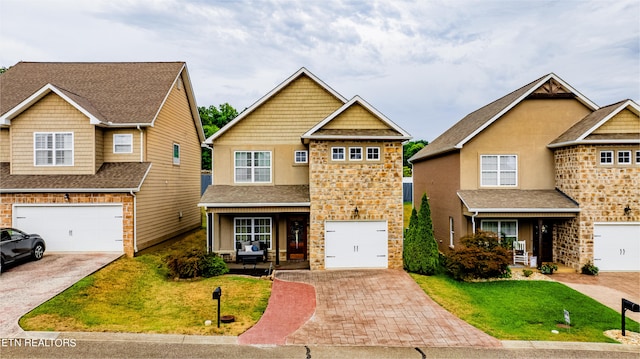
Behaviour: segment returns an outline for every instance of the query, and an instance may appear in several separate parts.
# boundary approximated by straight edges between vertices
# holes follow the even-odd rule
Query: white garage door
[[[29,233],[38,233],[45,239],[47,251],[66,251],[77,252],[94,251],[123,252],[123,227],[122,204],[114,205],[69,206],[63,205],[25,206],[15,205],[13,212],[13,222],[15,227]]]
[[[329,269],[352,268],[388,268],[388,242],[387,221],[325,221],[325,268]]]
[[[640,271],[640,223],[596,223],[594,226],[594,263],[600,270],[607,271]]]

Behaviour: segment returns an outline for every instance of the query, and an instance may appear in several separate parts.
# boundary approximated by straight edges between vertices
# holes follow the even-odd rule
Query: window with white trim
[[[624,150],[626,151],[618,151],[617,154],[617,160],[618,164],[631,164],[631,151],[630,151]]]
[[[487,232],[492,232],[496,234],[502,240],[506,240],[508,244],[518,239],[518,220],[481,220],[481,230]]]
[[[74,136],[72,132],[63,132],[41,133],[34,133],[34,166],[73,166],[74,148],[73,144],[74,142]]]
[[[267,183],[271,182],[271,151],[236,151],[234,154],[234,175],[236,183]]]
[[[640,150],[636,150],[638,151],[635,151],[635,162],[636,164],[640,164]]]
[[[517,155],[481,155],[481,186],[506,186],[510,187],[517,186]]]
[[[133,134],[113,134],[113,153],[133,153]]]
[[[454,237],[455,233],[454,228],[454,221],[453,217],[449,217],[449,236],[450,242],[449,246],[452,248],[454,248]]]
[[[358,161],[362,160],[362,147],[350,147],[349,150],[349,160],[352,161]]]
[[[379,160],[380,158],[380,148],[378,147],[367,147],[366,150],[366,159],[372,161]]]
[[[175,165],[179,165],[180,163],[180,145],[176,143],[174,143],[173,146],[173,164]]]
[[[600,151],[600,164],[603,165],[612,165],[613,163],[613,151]]]
[[[332,147],[331,151],[332,155],[332,157],[331,157],[333,161],[344,161],[345,159],[345,148],[343,147]]]
[[[234,221],[234,240],[235,238],[234,248],[237,242],[243,243],[259,241],[265,243],[267,248],[271,249],[272,227],[272,222],[270,217],[236,217]]]
[[[308,163],[308,151],[304,150],[296,150],[294,154],[294,161],[297,165],[298,164]]]

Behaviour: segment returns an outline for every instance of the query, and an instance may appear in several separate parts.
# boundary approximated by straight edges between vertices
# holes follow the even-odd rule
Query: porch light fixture
[[[67,193],[65,193],[64,198],[65,201],[68,202],[70,198],[69,194]]]
[[[625,215],[629,215],[631,213],[631,209],[629,205],[627,205],[624,209],[624,213]]]
[[[357,207],[358,206],[356,206],[353,212],[354,218],[358,218],[359,216],[359,211]]]

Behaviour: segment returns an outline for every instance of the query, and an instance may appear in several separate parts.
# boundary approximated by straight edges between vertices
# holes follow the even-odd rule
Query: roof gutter
[[[198,203],[198,207],[217,208],[240,208],[263,207],[306,207],[310,206],[310,202],[300,202],[298,203]]]

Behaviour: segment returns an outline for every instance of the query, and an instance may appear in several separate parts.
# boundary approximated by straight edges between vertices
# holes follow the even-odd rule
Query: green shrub
[[[495,234],[488,232],[477,232],[476,234],[466,236],[461,239],[461,246],[453,250],[447,258],[446,268],[449,274],[456,280],[483,279],[490,278],[510,278],[510,272],[509,265],[511,258],[509,251],[502,246],[499,239]]]
[[[225,262],[214,254],[206,254],[203,250],[195,248],[190,248],[183,250],[179,250],[172,253],[165,258],[165,262],[168,268],[171,277],[186,278],[207,277],[211,277],[227,273],[229,270]]]
[[[222,275],[228,273],[229,269],[227,265],[221,257],[219,257],[212,253],[209,253],[204,256],[202,260],[202,276],[207,278]]]
[[[433,227],[428,199],[425,192],[422,197],[419,213],[413,208],[409,224],[405,234],[403,249],[403,261],[404,267],[407,271],[420,274],[430,275],[436,274],[439,268],[439,258],[440,254],[438,248],[433,232]]]
[[[553,263],[543,263],[540,267],[540,272],[543,274],[547,274],[551,275],[555,271],[558,269],[557,265]]]
[[[524,269],[523,271],[523,275],[528,278],[529,277],[533,274],[533,271],[532,270]]]
[[[581,273],[583,274],[590,275],[597,275],[599,271],[599,268],[590,262],[586,263],[581,269]]]

